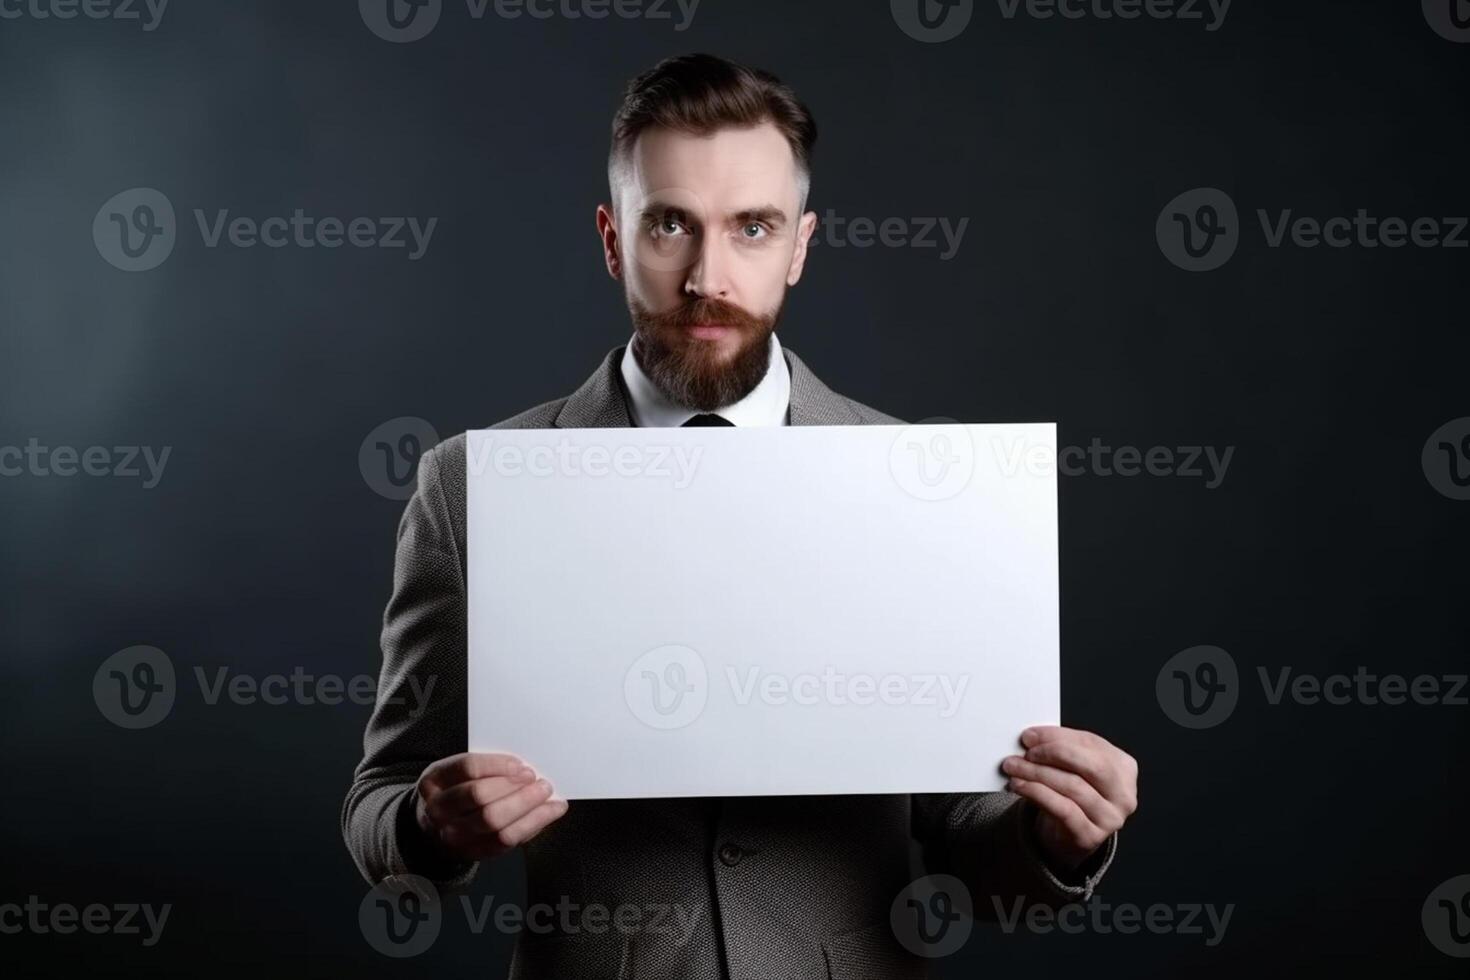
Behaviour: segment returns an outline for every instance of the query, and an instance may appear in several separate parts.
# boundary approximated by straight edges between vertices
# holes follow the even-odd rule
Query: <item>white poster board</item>
[[[467,440],[469,750],[513,752],[532,765],[567,799],[699,796],[987,791],[1004,786],[998,767],[1027,725],[1059,723],[1058,564],[1054,424],[646,429],[473,430]]]

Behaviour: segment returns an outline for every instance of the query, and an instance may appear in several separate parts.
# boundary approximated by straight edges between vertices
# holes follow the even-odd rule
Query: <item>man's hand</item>
[[[1036,726],[1023,732],[1020,739],[1026,755],[1006,757],[1001,770],[1011,777],[1007,789],[1033,802],[1039,809],[1037,824],[1038,838],[1047,856],[1065,868],[1074,869],[1100,848],[1137,808],[1137,762],[1129,755],[1093,733],[1056,726]]]
[[[426,768],[418,781],[415,794],[415,815],[419,827],[447,856],[464,861],[494,858],[534,837],[568,810],[568,801],[553,796],[553,789],[547,780],[537,778],[533,769],[512,755],[489,753],[462,753],[437,761]]]

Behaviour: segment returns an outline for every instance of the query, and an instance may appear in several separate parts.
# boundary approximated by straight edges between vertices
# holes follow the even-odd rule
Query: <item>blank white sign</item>
[[[480,430],[468,433],[467,456],[469,749],[514,753],[539,769],[567,799],[696,796],[986,791],[1004,786],[998,767],[1026,726],[1059,722],[1058,578],[1054,424],[653,429]]]

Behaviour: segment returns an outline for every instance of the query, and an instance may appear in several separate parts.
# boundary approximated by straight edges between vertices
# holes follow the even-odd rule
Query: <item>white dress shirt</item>
[[[790,396],[790,373],[776,336],[772,332],[769,348],[769,361],[766,372],[759,383],[743,398],[732,404],[711,410],[737,426],[786,426]],[[631,398],[634,424],[639,427],[678,427],[700,412],[677,405],[670,401],[641,368],[633,354],[633,341],[629,340],[621,361],[621,374]]]

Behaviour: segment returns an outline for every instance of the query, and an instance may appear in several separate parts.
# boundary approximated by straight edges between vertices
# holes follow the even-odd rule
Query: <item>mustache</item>
[[[701,297],[662,313],[644,312],[644,319],[648,325],[659,328],[680,328],[702,323],[715,323],[733,326],[746,333],[764,328],[768,318],[757,316],[736,305],[715,298]]]

